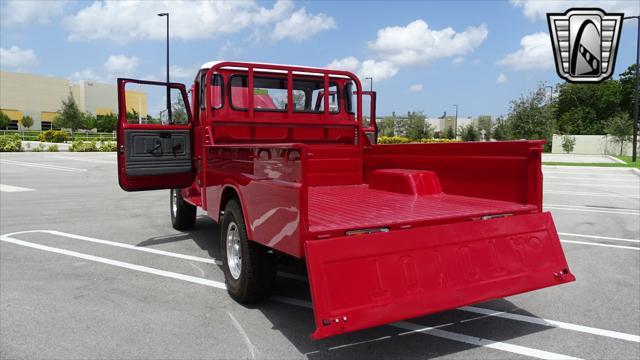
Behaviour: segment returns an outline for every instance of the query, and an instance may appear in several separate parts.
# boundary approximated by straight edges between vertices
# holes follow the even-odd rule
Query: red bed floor
[[[310,233],[319,233],[340,230],[360,229],[383,226],[434,222],[438,223],[450,220],[462,220],[487,215],[530,212],[536,210],[536,206],[495,200],[444,194],[423,196],[417,196],[371,189],[365,184],[360,185],[351,185],[310,187],[308,200]]]

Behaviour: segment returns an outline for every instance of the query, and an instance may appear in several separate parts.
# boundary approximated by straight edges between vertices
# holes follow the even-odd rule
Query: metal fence
[[[99,142],[102,141],[116,141],[116,132],[104,133],[81,133],[77,132],[73,134],[69,134],[70,141],[79,140],[86,141],[90,141],[94,140]],[[22,131],[18,130],[0,130],[0,136],[18,134],[23,141],[38,141],[38,136],[42,131],[26,130]]]

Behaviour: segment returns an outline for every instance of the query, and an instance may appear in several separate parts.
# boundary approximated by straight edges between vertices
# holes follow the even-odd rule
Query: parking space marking
[[[221,265],[221,261],[213,259],[154,249],[117,242],[68,233],[54,230],[31,230],[9,233],[1,236],[0,240],[5,237],[10,238],[16,235],[34,233],[42,233],[100,244],[113,246],[143,252],[206,263],[210,263]],[[598,335],[607,336],[602,334],[620,334],[619,336],[638,342],[639,336],[608,330],[595,328],[553,320],[533,318],[547,323],[541,324],[551,326],[547,324],[563,324],[562,326],[552,325],[556,327],[560,327],[576,331],[587,332]],[[511,316],[508,312],[506,316],[499,316],[505,312],[498,312],[488,309],[473,307],[462,307],[457,310],[468,311],[473,308],[477,312],[486,316],[464,320],[460,322],[466,322],[478,320],[482,318],[493,316],[508,318],[521,321],[529,322],[527,317],[517,316]],[[273,295],[271,299],[279,302],[301,307],[306,307],[312,309],[311,303],[307,301]],[[557,233],[560,235],[582,237],[609,240],[618,240],[625,241],[640,242],[640,240],[636,240],[590,235],[567,233]],[[308,282],[308,278],[300,275],[284,272],[278,272],[278,276],[297,280],[303,282]],[[560,240],[565,242],[601,246],[619,247],[612,245],[588,242],[573,242],[569,240]],[[639,250],[640,248],[630,247],[621,247]]]
[[[245,344],[247,347],[250,353],[252,359],[256,358],[257,349],[256,348],[250,340],[247,334],[242,327],[235,317],[231,313],[227,311],[227,313],[229,316],[231,320],[233,325],[236,329],[241,335]]]
[[[559,177],[551,176],[544,176],[544,180],[552,179],[567,180],[584,180],[588,181],[599,180],[603,180],[599,178],[598,179],[586,177],[569,177],[557,176]],[[628,179],[615,179],[607,178],[606,180],[609,182],[626,182],[638,184],[639,182],[638,178],[634,176],[629,176]]]
[[[599,213],[604,213],[626,215],[633,215],[637,216],[640,215],[640,211],[632,209],[625,209],[609,208],[590,206],[569,205],[551,204],[545,204],[542,206],[546,209],[558,210],[571,211],[586,212]]]
[[[595,183],[573,183],[569,182],[567,183],[563,182],[559,182],[555,181],[557,182],[546,182],[545,185],[549,185],[549,186],[553,185],[582,186],[595,187],[618,188],[627,188],[638,189],[638,184],[634,185],[623,185],[617,184]]]
[[[213,259],[165,251],[157,249],[137,246],[113,241],[99,239],[52,230],[32,230],[28,231],[23,231],[6,234],[3,236],[11,237],[16,235],[32,233],[44,233],[84,241],[123,248],[138,251],[145,252],[193,261],[220,265],[222,263]]]
[[[460,307],[459,310],[503,318],[540,325],[560,328],[612,338],[635,342],[640,342],[640,336],[636,335],[613,331],[584,326],[558,321],[506,312],[499,312],[497,313],[493,310],[469,306]]]
[[[4,184],[0,184],[0,192],[24,192],[35,191],[35,189],[28,188],[16,186],[8,185]]]
[[[425,334],[465,343],[481,347],[485,347],[512,353],[522,355],[543,359],[579,359],[570,356],[503,342],[461,334],[457,333],[433,328],[427,329],[420,325],[403,321],[390,324],[388,325],[401,329],[415,331]],[[47,246],[13,238],[7,235],[1,235],[0,240],[18,245],[54,253],[80,258],[86,260],[105,264],[142,272],[189,282],[221,289],[227,289],[224,283],[193,276],[158,269],[110,259],[73,251]],[[311,302],[296,299],[292,299],[284,303],[291,304],[304,304],[304,308],[311,308]],[[272,297],[272,300],[278,301],[284,297]]]
[[[559,232],[558,234],[562,236],[569,236],[578,237],[589,238],[598,239],[609,240],[620,241],[631,242],[640,243],[640,240],[634,239],[627,239],[614,237],[610,237],[591,235],[568,233]]]
[[[49,155],[50,158],[62,159],[79,161],[95,163],[112,164],[117,164],[117,161],[115,160],[110,161],[92,158],[87,158],[71,156],[61,155]]]
[[[595,246],[608,247],[614,248],[625,249],[640,251],[640,247],[625,246],[619,245],[606,244],[593,242],[589,242],[570,240],[561,239],[560,241],[564,243],[578,244]]]
[[[37,163],[18,161],[8,160],[4,159],[0,159],[0,162],[5,164],[28,167],[44,169],[61,171],[70,172],[85,172],[88,170],[86,169],[62,166]]]
[[[553,194],[569,195],[586,196],[607,197],[630,198],[636,199],[640,199],[640,196],[630,195],[613,194],[603,193],[582,192],[562,191],[549,191],[545,190],[544,193]]]

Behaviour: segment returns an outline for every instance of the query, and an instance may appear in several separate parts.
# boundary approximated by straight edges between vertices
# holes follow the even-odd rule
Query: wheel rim
[[[240,276],[242,264],[242,259],[239,228],[235,222],[231,221],[227,227],[226,238],[226,243],[227,263],[230,273],[233,278],[237,280]]]
[[[178,200],[177,191],[173,189],[171,191],[171,208],[172,214],[175,218],[175,216],[177,212],[177,204]]]

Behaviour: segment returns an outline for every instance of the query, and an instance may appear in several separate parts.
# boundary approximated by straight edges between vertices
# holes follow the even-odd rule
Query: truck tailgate
[[[536,213],[402,230],[319,240],[305,241],[305,247],[316,327],[313,338],[317,339],[467,305],[573,281],[575,277],[569,271],[550,213]]]

